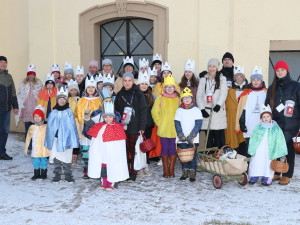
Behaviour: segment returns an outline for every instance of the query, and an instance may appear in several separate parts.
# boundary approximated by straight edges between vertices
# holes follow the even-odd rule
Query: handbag
[[[147,161],[146,154],[142,152],[141,152],[140,148],[140,144],[143,140],[143,139],[142,135],[139,135],[139,137],[136,142],[135,149],[134,166],[134,170],[139,170],[144,169],[147,165]]]
[[[150,138],[148,139],[147,140],[144,134],[142,134],[143,142],[140,143],[140,148],[141,152],[146,153],[154,149],[156,146],[155,142]]]

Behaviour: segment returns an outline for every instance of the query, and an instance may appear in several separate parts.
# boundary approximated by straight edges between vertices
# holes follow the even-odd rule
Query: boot
[[[60,181],[61,181],[61,175],[59,174],[54,174],[56,175],[52,178],[52,182],[56,183]]]
[[[162,156],[163,170],[163,176],[164,178],[168,178],[169,176],[169,167],[168,156]]]
[[[47,169],[41,169],[41,174],[40,178],[44,180],[47,179]]]
[[[108,186],[107,177],[102,177],[102,185],[100,187],[101,190],[105,190]]]
[[[273,181],[276,181],[281,179],[280,175],[274,174]]]
[[[86,167],[84,167],[84,174],[83,179],[89,179],[88,174],[88,168]]]
[[[40,178],[40,169],[34,169],[34,175],[31,179],[31,180],[35,180],[39,178]]]
[[[186,180],[188,178],[189,174],[189,169],[186,169],[186,168],[182,170],[182,177],[181,175],[180,180]]]
[[[196,171],[192,169],[190,171],[190,182],[195,182],[196,180]]]
[[[65,176],[65,180],[68,182],[74,183],[75,181],[72,175],[67,175],[69,176]]]
[[[72,165],[76,165],[77,163],[77,155],[72,155]]]
[[[108,181],[107,182],[107,189],[105,190],[114,190],[115,188],[114,187],[114,183],[112,183]]]
[[[287,176],[282,176],[282,177],[279,182],[280,185],[286,185],[290,183],[290,178],[286,177]]]
[[[177,155],[169,155],[170,164],[169,167],[169,177],[175,177],[174,169],[176,161]]]

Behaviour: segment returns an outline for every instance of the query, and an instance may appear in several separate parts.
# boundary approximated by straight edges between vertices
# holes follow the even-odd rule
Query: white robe
[[[107,168],[107,180],[110,182],[117,182],[125,180],[129,177],[127,161],[126,148],[126,140],[120,140],[116,141],[104,142],[102,136],[104,132],[107,125],[104,125],[100,130],[96,138],[92,138],[90,145],[89,153],[88,176],[92,178],[100,178],[101,172],[101,167],[102,163],[106,164]]]
[[[268,129],[267,129],[257,150],[254,156],[252,156],[250,161],[249,168],[249,176],[252,177],[259,177],[263,176],[264,177],[273,178],[275,172],[271,169],[270,165],[272,160],[269,159],[268,144],[268,138],[267,140],[268,133]]]
[[[72,161],[72,157],[73,149],[67,149],[63,152],[57,152],[57,147],[56,149],[57,143],[57,138],[55,138],[53,144],[52,151],[51,149],[50,153],[51,151],[49,160],[51,164],[55,158],[60,161],[66,163],[71,163]]]

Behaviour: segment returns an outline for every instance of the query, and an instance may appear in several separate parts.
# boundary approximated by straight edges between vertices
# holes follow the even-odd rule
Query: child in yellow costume
[[[77,103],[77,106],[75,112],[75,118],[79,136],[80,141],[80,145],[82,156],[82,162],[84,165],[84,179],[88,179],[88,153],[90,142],[90,140],[83,136],[82,133],[83,128],[84,124],[84,114],[86,109],[90,109],[90,113],[100,108],[101,104],[101,100],[97,93],[96,86],[96,82],[92,76],[90,79],[86,78],[85,83],[85,96],[80,99]]]

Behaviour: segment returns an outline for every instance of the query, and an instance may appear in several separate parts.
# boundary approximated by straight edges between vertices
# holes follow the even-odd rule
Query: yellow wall
[[[184,63],[187,58],[196,59],[196,71],[200,72],[206,69],[208,60],[212,57],[221,58],[226,51],[232,52],[235,58],[235,65],[241,65],[245,66],[246,77],[250,77],[251,70],[255,64],[262,66],[264,78],[267,82],[268,73],[270,40],[300,40],[300,16],[299,12],[300,0],[250,0],[190,0],[186,1],[178,0],[150,0],[146,2],[152,2],[163,5],[169,8],[169,34],[168,61],[172,64],[173,72],[178,82],[183,73]],[[19,82],[26,74],[26,67],[30,62],[37,67],[37,76],[44,81],[44,77],[50,70],[50,65],[57,62],[62,68],[65,61],[71,61],[74,67],[80,64],[79,28],[79,14],[92,6],[115,2],[108,0],[16,0],[2,1],[0,15],[2,31],[0,37],[1,49],[0,54],[8,57],[8,69],[13,76],[17,87]],[[84,65],[86,70],[88,65]]]

